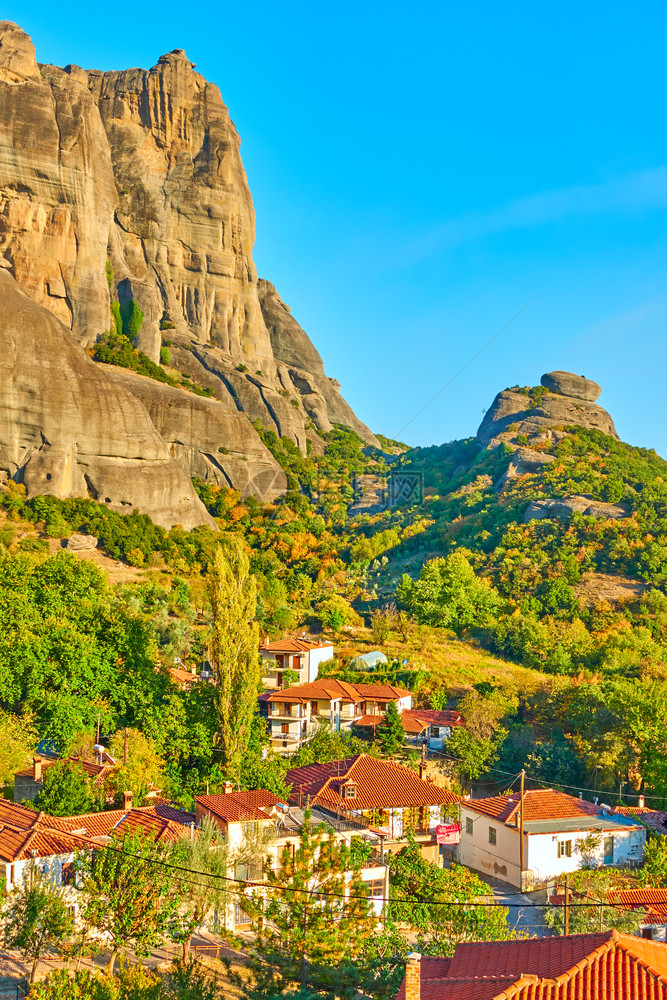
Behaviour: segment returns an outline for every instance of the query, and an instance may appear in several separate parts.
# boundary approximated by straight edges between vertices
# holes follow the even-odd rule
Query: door
[[[281,726],[281,734],[289,734],[289,723],[282,723]]]
[[[613,835],[609,837],[605,837],[603,842],[604,864],[609,865],[613,864],[614,856],[614,840]]]

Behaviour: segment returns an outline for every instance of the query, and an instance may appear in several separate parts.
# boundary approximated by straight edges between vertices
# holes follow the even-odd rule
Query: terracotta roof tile
[[[358,703],[367,700],[383,702],[395,701],[410,696],[410,692],[387,684],[353,684],[334,678],[321,678],[314,681],[273,692],[265,692],[259,697],[263,701],[303,703],[313,700],[333,700],[340,699],[347,702]]]
[[[639,820],[642,824],[660,834],[664,836],[667,832],[667,812],[656,810],[646,807],[627,807],[615,806],[613,812],[616,815],[621,815]]]
[[[199,675],[190,671],[181,669],[182,668],[169,667],[168,670],[169,675],[178,683],[187,684],[198,682],[200,679]]]
[[[291,652],[296,653],[307,652],[314,649],[328,648],[333,645],[329,642],[323,642],[306,637],[284,637],[284,638],[260,645],[260,652]]]
[[[607,891],[607,902],[628,910],[645,909],[647,913],[647,918],[655,919],[657,923],[667,923],[667,888],[635,888],[631,889],[615,889]]]
[[[354,725],[361,727],[370,727],[374,728],[382,722],[385,717],[382,715],[377,714],[373,715],[364,715],[354,720]]]
[[[558,819],[597,816],[600,808],[585,800],[573,797],[552,789],[526,790],[524,798],[524,822]],[[514,826],[520,803],[520,796],[518,792],[507,796],[495,796],[477,799],[467,800],[465,806],[506,824]]]
[[[232,792],[197,797],[196,802],[215,817],[220,819],[224,822],[258,821],[267,819],[270,811],[280,800],[278,796],[266,790],[260,789],[255,791]]]
[[[93,780],[93,784],[99,784],[111,773],[116,765],[105,763],[101,765],[93,761],[85,761],[78,758],[71,757],[66,759],[80,765],[89,778]],[[61,762],[62,759],[46,759],[42,758],[41,762],[42,770],[42,777],[52,767],[56,764]],[[33,777],[33,768],[29,767],[16,772],[16,776],[27,777]]]
[[[402,719],[408,717],[427,722],[430,725],[440,726],[444,727],[464,724],[462,714],[453,710],[412,709],[405,709],[401,715]]]
[[[667,945],[610,931],[600,934],[508,941],[459,944],[451,960],[439,970],[434,960],[426,957],[421,960],[421,1000],[603,1000],[607,998],[615,1000],[667,1000]],[[405,997],[405,983],[397,995],[400,1000]]]
[[[292,785],[291,800],[294,804],[304,803],[309,796],[311,804],[344,811],[353,811],[361,809],[415,807],[431,805],[449,804],[460,801],[455,794],[422,779],[410,769],[392,761],[379,760],[363,753],[350,758],[325,764],[313,764],[287,771],[286,781]],[[342,787],[348,780],[356,783],[356,794],[353,800],[343,796]]]
[[[194,815],[169,805],[159,804],[140,807],[130,810],[117,810],[66,817],[55,817],[0,799],[0,858],[6,861],[28,860],[35,855],[43,858],[55,855],[72,853],[83,848],[99,846],[99,839],[116,836],[126,828],[143,829],[160,841],[177,839],[183,835],[185,829],[194,819]]]

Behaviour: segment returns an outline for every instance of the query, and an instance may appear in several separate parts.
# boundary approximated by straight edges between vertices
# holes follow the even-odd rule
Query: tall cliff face
[[[104,269],[117,193],[104,130],[96,104],[86,86],[60,70],[41,74],[30,39],[17,27],[7,22],[0,22],[0,256],[4,257],[21,287],[37,302],[46,307],[84,342],[91,343],[109,324],[109,294]]]
[[[15,477],[24,482],[29,494],[51,494],[61,497],[88,496],[124,514],[138,508],[166,528],[178,522],[188,529],[202,523],[213,523],[196,495],[188,475],[154,425],[144,405],[128,390],[112,381],[105,366],[95,364],[80,348],[60,320],[23,293],[6,269],[0,270],[0,478]]]
[[[281,304],[273,285],[259,282],[253,260],[254,209],[239,151],[240,140],[218,89],[198,74],[181,49],[162,56],[152,69],[102,73],[73,67],[38,66],[30,39],[14,24],[0,21],[0,251],[21,287],[68,326],[83,346],[89,346],[111,325],[109,288],[104,270],[108,259],[113,267],[111,294],[121,302],[134,298],[145,316],[135,344],[157,362],[162,338],[167,336],[187,357],[181,369],[205,370],[207,384],[217,398],[305,448],[311,425],[326,431],[334,421],[352,426],[368,443],[378,443],[340,396],[338,383],[325,375],[321,359],[306,335]]]

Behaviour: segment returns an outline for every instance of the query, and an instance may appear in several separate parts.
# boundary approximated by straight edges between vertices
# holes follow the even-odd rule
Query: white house
[[[318,677],[319,667],[322,663],[333,658],[334,650],[333,644],[309,638],[304,633],[297,637],[287,637],[270,642],[267,637],[258,649],[262,660],[264,686],[268,689],[279,690],[293,685],[312,682]],[[296,680],[293,676],[286,685],[283,679],[286,670],[297,675]]]
[[[259,882],[264,881],[263,860],[267,859],[272,869],[277,869],[285,846],[294,854],[300,843],[299,831],[304,819],[303,812],[298,809],[291,809],[274,794],[266,790],[234,791],[231,782],[225,782],[223,793],[196,797],[196,817],[200,826],[205,817],[210,817],[220,828],[232,858],[245,858],[242,862],[236,861],[235,878]],[[375,915],[379,918],[384,908],[384,901],[389,897],[389,869],[371,858],[363,866],[360,877],[367,889]],[[237,931],[249,928],[251,922],[243,907],[243,900],[238,895],[235,900],[228,902],[222,915],[222,921],[227,929]],[[253,837],[255,845],[260,845],[263,856],[243,857],[248,844],[253,843]],[[322,817],[315,812],[310,819],[314,826]],[[349,840],[350,834],[334,833],[335,838]],[[353,876],[351,872],[346,875],[346,884],[351,883]]]
[[[449,813],[458,814],[458,796],[430,781],[424,780],[412,770],[393,761],[381,760],[365,754],[358,754],[353,757],[324,764],[305,765],[288,771],[285,780],[292,786],[290,802],[299,807],[311,806],[320,808],[339,818],[348,819],[375,830],[383,831],[386,837],[393,840],[405,837],[408,831],[435,841],[436,828]]]
[[[98,848],[126,828],[142,829],[150,833],[157,841],[176,840],[185,834],[186,827],[195,819],[191,815],[167,805],[159,804],[131,809],[131,801],[127,808],[69,817],[55,817],[0,798],[0,879],[4,874],[4,884],[8,891],[20,884],[31,866],[58,886],[67,887],[68,901],[75,915],[79,901],[75,883],[75,855],[79,852]]]
[[[642,860],[647,831],[639,821],[551,789],[525,792],[523,803],[523,874],[521,870],[520,828],[521,824],[521,797],[519,793],[464,801],[461,806],[461,841],[459,849],[459,861],[470,868],[496,877],[518,887],[546,882],[582,867],[582,849],[598,865],[620,865]]]
[[[405,731],[407,741],[419,744],[424,744],[431,750],[441,750],[452,734],[453,728],[465,725],[462,714],[454,710],[406,709],[401,713],[401,718]]]
[[[268,719],[269,730],[273,747],[280,751],[295,750],[311,735],[318,723],[323,722],[329,723],[336,731],[348,729],[354,725],[368,728],[380,722],[390,701],[395,702],[399,713],[411,707],[412,698],[409,692],[388,684],[352,684],[332,678],[322,678],[311,683],[298,685],[282,690],[262,693],[259,699],[261,714]]]

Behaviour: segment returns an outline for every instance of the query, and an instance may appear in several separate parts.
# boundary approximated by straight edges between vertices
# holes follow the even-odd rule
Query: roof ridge
[[[633,957],[636,962],[650,973],[659,983],[667,985],[667,976],[660,972],[647,961],[643,958],[630,946],[633,942],[632,936],[620,933],[614,928],[611,933],[616,947]],[[658,943],[652,941],[648,943]],[[638,941],[643,939],[637,939]]]

